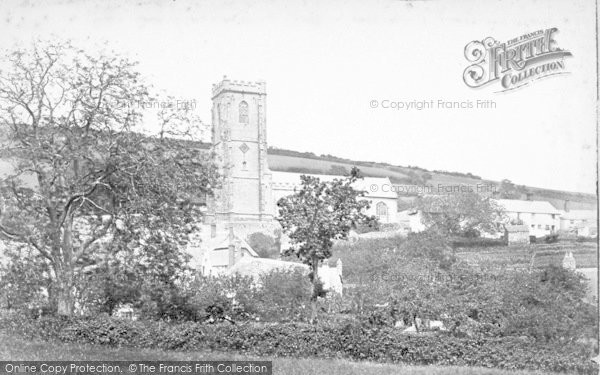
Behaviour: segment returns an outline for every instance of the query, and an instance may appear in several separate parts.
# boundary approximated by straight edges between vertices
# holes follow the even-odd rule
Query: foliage
[[[9,331],[27,337],[121,347],[155,348],[193,351],[204,350],[231,350],[241,354],[258,356],[343,358],[381,362],[428,365],[478,366],[511,369],[535,369],[551,372],[564,372],[584,374],[597,373],[599,367],[588,359],[595,354],[589,346],[575,343],[571,345],[541,344],[513,337],[495,338],[458,338],[443,334],[433,335],[405,335],[392,328],[376,327],[350,321],[313,325],[290,323],[274,325],[268,324],[222,324],[208,325],[190,322],[178,324],[156,322],[119,320],[106,317],[60,319],[49,317],[32,320],[16,316],[0,317],[0,326]]]
[[[520,186],[515,184],[511,181],[507,179],[503,179],[500,183],[499,188],[499,192],[500,198],[507,199],[521,199],[523,195],[527,195],[529,192],[525,186],[521,185]]]
[[[456,249],[459,248],[478,248],[501,247],[506,247],[507,245],[506,241],[502,238],[498,239],[484,238],[474,238],[456,237],[451,240],[451,246]]]
[[[316,320],[316,302],[320,292],[319,288],[318,267],[323,260],[330,258],[334,239],[347,239],[350,230],[359,224],[364,223],[376,222],[375,217],[367,217],[363,211],[369,207],[369,201],[357,199],[364,196],[365,192],[355,190],[352,186],[359,178],[359,169],[353,168],[349,176],[344,179],[335,179],[330,182],[322,181],[318,178],[305,175],[301,176],[301,188],[292,195],[280,199],[277,204],[279,208],[279,221],[285,234],[289,235],[291,248],[284,251],[288,254],[294,254],[311,269],[309,276],[313,286],[313,291],[311,297],[312,315],[311,320]]]
[[[308,320],[308,309],[305,302],[310,298],[311,290],[311,285],[309,281],[301,270],[296,269],[288,271],[274,271],[261,275],[258,281],[259,287],[255,300],[258,305],[258,310],[257,314],[262,321],[273,321],[280,322],[295,321],[295,322]]]
[[[178,287],[164,294],[167,298],[162,303],[163,309],[154,302],[149,300],[137,305],[140,309],[142,318],[155,320],[156,319],[183,321],[220,321],[225,320],[233,323],[254,320],[277,322],[294,321],[302,321],[307,319],[307,313],[306,302],[310,295],[310,284],[303,271],[297,270],[274,270],[268,273],[261,274],[256,278],[238,275],[206,276],[196,275],[188,278],[179,283]]]
[[[44,292],[48,290],[50,281],[48,276],[49,272],[47,264],[39,254],[26,246],[23,245],[5,249],[4,254],[0,253],[0,258],[4,257],[5,262],[0,262],[0,308],[12,309],[16,309],[22,312],[30,312],[37,314],[40,309],[47,309],[49,306],[49,302]]]
[[[432,230],[437,231],[445,235],[464,236],[474,231],[491,233],[492,234],[497,233],[500,229],[499,223],[504,219],[503,209],[492,200],[475,192],[462,192],[454,194],[427,196],[417,199],[416,206],[422,215],[422,223]]]
[[[447,239],[438,233],[430,231],[417,233],[411,233],[407,236],[397,236],[369,239],[361,239],[354,244],[346,243],[340,243],[335,246],[332,261],[342,260],[344,267],[344,277],[352,282],[361,278],[379,275],[397,263],[399,258],[404,256],[412,258],[427,258],[440,265],[454,261]]]
[[[280,252],[280,244],[279,239],[272,237],[261,232],[256,232],[249,235],[247,241],[250,246],[256,251],[259,257],[266,258],[279,258]]]
[[[452,255],[443,238],[438,237],[433,233],[424,232],[404,238],[360,241],[353,245],[335,246],[335,256],[343,260],[347,287],[344,294],[345,304],[339,311],[357,314],[389,326],[402,319],[407,325],[417,317],[423,319],[443,320],[446,326],[454,335],[476,337],[526,336],[534,340],[546,342],[570,342],[592,339],[598,323],[593,306],[585,303],[583,299],[586,294],[585,284],[579,274],[553,266],[529,273],[525,267],[519,269],[511,265],[490,263],[478,258],[478,265],[461,261]]]
[[[329,169],[327,174],[343,176],[347,176],[349,173],[348,169],[345,166],[341,165],[332,164]]]
[[[201,213],[194,202],[198,197],[210,192],[210,187],[216,184],[216,168],[199,149],[179,147],[181,142],[164,137],[164,131],[156,137],[134,133],[142,117],[141,106],[132,104],[148,101],[149,93],[133,63],[113,56],[92,56],[67,44],[36,44],[30,49],[16,50],[6,56],[7,69],[0,72],[0,133],[4,136],[2,157],[13,162],[11,174],[0,183],[0,235],[7,240],[31,246],[43,257],[48,266],[52,287],[48,291],[60,314],[73,315],[76,297],[83,292],[76,282],[114,259],[111,251],[136,252],[151,263],[141,265],[156,271],[163,265],[152,260],[179,259],[178,249],[193,229],[194,221]]]

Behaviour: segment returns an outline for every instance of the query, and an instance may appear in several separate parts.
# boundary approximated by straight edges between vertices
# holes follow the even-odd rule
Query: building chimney
[[[566,199],[564,202],[563,209],[565,212],[569,212],[569,199]]]

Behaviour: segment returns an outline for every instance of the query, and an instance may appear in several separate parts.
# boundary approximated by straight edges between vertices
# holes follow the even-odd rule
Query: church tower
[[[267,157],[266,124],[266,82],[253,82],[233,81],[225,78],[218,84],[213,85],[212,92],[212,143],[222,177],[222,186],[216,192],[210,214],[214,225],[230,227],[246,227],[245,232],[261,223],[271,223],[273,219],[271,196],[271,174],[268,168]]]

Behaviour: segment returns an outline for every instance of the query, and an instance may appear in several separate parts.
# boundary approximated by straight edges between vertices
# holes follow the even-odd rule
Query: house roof
[[[308,273],[308,266],[300,263],[284,261],[275,259],[252,257],[242,257],[228,270],[228,274],[238,274],[244,276],[248,276],[257,277],[262,274],[268,273],[275,270],[291,270],[300,269]]]
[[[538,213],[551,214],[560,214],[562,213],[558,210],[547,201],[536,201],[520,200],[500,199],[496,202],[501,206],[508,212]]]
[[[361,179],[357,180],[353,187],[357,190],[361,190],[366,192],[365,196],[373,198],[397,198],[397,193],[393,191],[392,185],[388,177],[364,177]],[[272,171],[272,176],[273,188],[283,190],[292,190],[301,185],[301,180],[299,176],[306,175],[318,178],[322,181],[332,181],[335,179],[341,179],[347,176],[333,175],[325,175]]]

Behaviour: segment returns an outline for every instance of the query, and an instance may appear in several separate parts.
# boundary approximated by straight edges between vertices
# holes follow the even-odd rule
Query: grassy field
[[[320,159],[316,159],[293,156],[273,154],[268,154],[268,163],[270,168],[275,171],[285,171],[289,168],[306,168],[314,171],[313,173],[326,174],[332,165],[340,165],[346,167],[347,171],[351,169],[353,163],[347,163]],[[596,197],[594,194],[570,192],[532,187],[527,188],[533,194],[531,199],[548,201],[561,209],[565,199],[569,200],[570,209],[588,209],[592,210],[596,208]],[[388,177],[393,181],[405,181],[410,173],[415,173],[420,176],[424,171],[409,167],[389,166],[379,165],[377,166],[359,166],[359,168],[366,176],[381,177]],[[426,183],[436,186],[439,184],[446,185],[461,185],[476,186],[477,184],[498,185],[498,181],[471,178],[464,175],[455,175],[443,173],[428,172],[433,178]]]
[[[38,361],[47,360],[91,361],[95,360],[128,361],[152,361],[163,360],[167,361],[222,360],[273,360],[273,374],[297,375],[314,374],[341,375],[457,375],[540,375],[545,373],[534,371],[509,371],[472,367],[411,366],[372,363],[368,362],[354,362],[338,359],[322,359],[306,358],[302,359],[280,358],[265,358],[247,357],[232,353],[202,351],[192,352],[183,352],[125,348],[112,348],[95,346],[58,343],[51,343],[40,341],[28,341],[0,332],[0,360]]]

